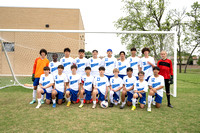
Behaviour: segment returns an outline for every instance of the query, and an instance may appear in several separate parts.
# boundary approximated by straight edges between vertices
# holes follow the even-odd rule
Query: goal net
[[[168,55],[168,58],[172,60],[173,64],[174,74],[174,83],[171,87],[171,93],[175,98],[177,95],[177,56],[176,49],[177,51],[176,42],[176,32],[158,31],[112,31],[108,32],[106,31],[102,32],[92,31],[70,30],[34,30],[12,29],[0,29],[0,52],[1,50],[0,58],[1,61],[0,66],[0,89],[11,86],[20,86],[33,89],[31,77],[33,69],[33,65],[35,60],[39,55],[40,49],[45,48],[48,52],[47,57],[51,63],[52,59],[52,54],[57,52],[58,56],[58,62],[64,55],[63,49],[67,47],[71,48],[71,57],[75,58],[78,57],[78,50],[81,48],[85,49],[85,43],[88,40],[85,40],[85,36],[97,36],[100,38],[114,37],[110,34],[121,37],[126,37],[126,41],[123,42],[127,49],[127,55],[130,56],[130,47],[136,47],[138,56],[142,58],[141,49],[144,47],[149,47],[151,50],[150,56],[154,57],[156,64],[160,57],[160,51],[163,50],[167,51]],[[91,45],[99,45],[95,49],[99,50],[103,47],[98,44],[95,40]],[[107,48],[111,48],[108,43]],[[118,53],[114,55],[117,58]],[[88,59],[91,55],[87,55]],[[103,57],[106,55],[98,55]]]

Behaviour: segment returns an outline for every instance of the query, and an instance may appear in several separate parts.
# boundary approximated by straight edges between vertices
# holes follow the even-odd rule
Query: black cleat
[[[110,103],[109,107],[113,107],[115,105],[112,103]]]
[[[168,107],[172,108],[174,107],[170,104],[169,103]]]

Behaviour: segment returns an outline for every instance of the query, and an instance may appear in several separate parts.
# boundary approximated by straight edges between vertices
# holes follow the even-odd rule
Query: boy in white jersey
[[[126,52],[122,51],[118,54],[120,55],[120,59],[121,60],[117,61],[117,67],[119,70],[119,77],[123,79],[123,77],[127,75],[126,71],[129,66],[130,68],[130,65],[128,61],[127,61],[125,57],[125,53]]]
[[[91,68],[90,67],[86,67],[85,70],[86,75],[81,78],[82,83],[81,86],[82,90],[81,88],[80,95],[81,103],[79,107],[81,107],[79,108],[83,107],[84,103],[84,93],[85,95],[85,101],[87,104],[90,103],[91,98],[92,94],[91,96],[93,88],[94,78],[91,74],[90,76],[91,70]]]
[[[79,97],[81,84],[81,79],[80,75],[76,73],[77,69],[77,66],[76,65],[72,65],[71,68],[72,73],[69,75],[68,74],[69,85],[67,90],[66,91],[66,95],[67,101],[68,101],[66,106],[69,107],[71,104],[71,102],[75,104],[77,100],[78,95]]]
[[[61,63],[57,61],[58,55],[57,53],[53,53],[52,58],[53,58],[53,62],[52,60],[49,64],[51,74],[54,75],[58,73],[58,69],[57,68],[60,64],[61,66]]]
[[[139,71],[141,71],[140,65],[141,63],[140,62],[140,58],[136,56],[137,50],[136,52],[136,48],[131,48],[131,56],[127,58],[128,62],[130,63],[130,67],[133,68],[133,77],[134,75],[137,79],[138,80],[139,79],[138,74]]]
[[[102,58],[101,65],[102,66],[105,68],[105,75],[108,79],[110,82],[110,78],[114,76],[113,71],[114,68],[117,68],[117,62],[116,58],[112,57],[112,51],[113,50],[109,49],[107,51],[107,58],[106,56],[103,60]]]
[[[101,59],[97,57],[98,53],[98,51],[97,50],[93,50],[92,52],[92,56],[94,56],[88,59],[88,64],[91,68],[91,75],[95,77],[98,76],[99,76],[99,68],[101,64]]]
[[[159,108],[160,108],[162,101],[163,94],[164,82],[164,77],[158,74],[160,70],[159,67],[154,67],[153,70],[153,74],[150,78],[148,82],[149,88],[150,90],[148,98],[148,106],[147,111],[150,112],[151,112],[151,108],[152,96],[155,96],[156,107]]]
[[[136,108],[136,98],[140,98],[139,103],[140,101],[140,108],[141,108],[143,109],[146,103],[146,93],[148,90],[148,84],[144,79],[144,74],[146,74],[142,71],[141,70],[138,74],[139,80],[137,80],[134,84],[134,93],[132,101],[132,109],[130,110],[135,110]]]
[[[133,94],[134,83],[135,83],[137,79],[133,76],[132,77],[133,70],[130,66],[128,69],[127,67],[127,77],[126,75],[123,79],[123,89],[121,97],[122,102],[122,106],[121,104],[120,109],[123,109],[124,108],[126,103],[125,98],[127,95],[127,105],[130,106],[131,106],[132,102]]]
[[[120,90],[122,89],[123,85],[123,80],[118,76],[119,72],[119,71],[116,67],[113,71],[114,75],[115,76],[111,78],[110,81],[110,103],[109,107],[113,107],[114,104],[117,105],[119,100],[120,100]]]
[[[54,80],[55,82],[53,91],[52,89],[52,94],[53,108],[57,107],[56,106],[56,95],[58,99],[58,103],[59,105],[62,104],[62,101],[64,97],[66,91],[66,87],[68,83],[68,81],[67,77],[65,73],[63,73],[64,67],[63,65],[59,65],[58,68],[58,74],[54,75]]]
[[[100,105],[101,103],[101,102],[105,100],[107,98],[108,90],[108,86],[110,85],[107,77],[105,75],[104,77],[105,69],[104,67],[100,67],[99,70],[100,75],[96,77],[95,76],[94,85],[94,89],[92,93],[93,105],[92,107],[93,109],[96,108],[96,98],[98,94],[99,98],[98,98]]]
[[[64,57],[60,59],[60,63],[64,66],[64,71],[63,72],[67,75],[71,74],[71,67],[73,64],[74,60],[71,56],[70,58],[70,54],[71,50],[69,48],[65,48],[64,51],[65,56]]]
[[[41,94],[43,94],[43,96],[46,92],[46,103],[49,104],[50,104],[51,100],[51,97],[52,87],[54,83],[53,77],[50,73],[49,75],[50,69],[49,67],[44,67],[44,74],[41,75],[39,82],[39,87],[37,91],[38,102],[38,106],[37,104],[36,108],[40,108],[41,104]]]
[[[85,74],[85,67],[88,66],[88,60],[84,57],[85,55],[85,50],[83,49],[79,49],[78,54],[79,54],[79,58],[78,56],[74,61],[74,65],[75,63],[77,67],[77,74],[81,75],[79,76],[84,76]]]
[[[145,47],[145,48],[142,49],[142,54],[144,54],[144,57],[141,58],[140,68],[141,67],[143,72],[145,72],[145,79],[148,83],[149,78],[153,75],[153,67],[155,67],[155,61],[153,57],[149,56],[150,50],[150,49]]]

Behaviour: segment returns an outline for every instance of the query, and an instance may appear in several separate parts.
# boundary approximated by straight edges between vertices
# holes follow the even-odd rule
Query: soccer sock
[[[44,94],[42,94],[41,97],[42,100],[44,100]]]
[[[148,96],[148,108],[151,108],[152,96]]]
[[[56,99],[52,99],[54,105],[56,103]]]
[[[37,100],[36,99],[37,90],[33,90],[33,100]]]
[[[136,103],[136,99],[134,97],[132,100],[132,104],[134,107]]]
[[[81,98],[81,104],[83,104],[83,100],[85,99]]]
[[[116,107],[118,104],[118,102],[113,103],[115,104]]]
[[[110,91],[110,102],[113,103],[114,103],[113,100],[113,96],[114,92],[112,91]]]
[[[42,103],[41,102],[41,98],[38,98],[38,104]]]
[[[170,95],[166,95],[167,97],[168,105],[170,105]]]
[[[92,103],[96,105],[96,101],[92,101],[94,102]]]
[[[69,102],[70,101],[70,97],[66,99],[68,100],[67,101]]]

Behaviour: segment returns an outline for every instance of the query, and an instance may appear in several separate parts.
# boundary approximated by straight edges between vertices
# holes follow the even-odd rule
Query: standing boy
[[[54,75],[58,73],[58,66],[62,64],[58,61],[57,62],[58,54],[57,53],[53,53],[52,58],[53,58],[53,62],[52,60],[49,65],[51,74]]]

